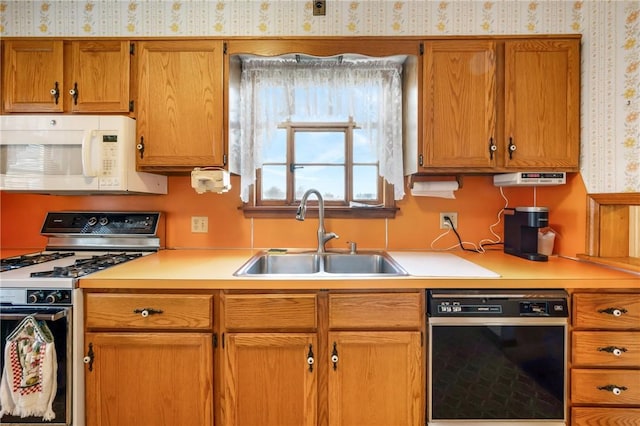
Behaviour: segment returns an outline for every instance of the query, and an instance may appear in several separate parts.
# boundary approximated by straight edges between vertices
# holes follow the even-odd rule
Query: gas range
[[[159,229],[163,228],[161,213],[155,212],[48,212],[40,234],[48,238],[47,245],[44,251],[11,257],[0,260],[0,279],[2,286],[0,302],[9,303],[51,304],[57,302],[54,296],[37,292],[16,291],[11,289],[75,289],[79,279],[92,273],[157,252],[160,247]]]

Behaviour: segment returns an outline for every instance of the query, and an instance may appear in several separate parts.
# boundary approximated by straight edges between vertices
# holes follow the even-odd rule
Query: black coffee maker
[[[547,255],[538,253],[538,229],[548,226],[548,208],[544,207],[518,207],[514,208],[505,208],[504,213],[504,252],[513,255],[534,261],[548,261]]]

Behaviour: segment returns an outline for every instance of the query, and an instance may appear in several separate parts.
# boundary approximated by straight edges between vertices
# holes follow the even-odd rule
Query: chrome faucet
[[[318,246],[317,251],[319,253],[326,253],[325,243],[334,238],[339,238],[339,236],[333,232],[327,233],[325,232],[324,221],[324,201],[320,192],[315,189],[309,189],[304,193],[296,213],[296,219],[304,222],[306,211],[308,195],[315,194],[318,200],[318,206],[319,225],[317,233]]]

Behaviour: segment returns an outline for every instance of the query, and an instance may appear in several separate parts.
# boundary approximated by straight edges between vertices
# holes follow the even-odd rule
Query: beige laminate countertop
[[[80,287],[88,289],[177,290],[225,289],[232,290],[329,289],[490,288],[559,288],[640,289],[640,275],[625,272],[571,259],[552,256],[548,262],[535,262],[504,254],[500,251],[489,251],[483,254],[459,251],[452,254],[498,274],[498,277],[439,277],[412,275],[404,277],[397,277],[336,279],[324,277],[304,278],[236,278],[232,274],[258,250],[165,250],[92,274],[88,277],[80,279]],[[401,252],[411,256],[419,255],[428,256],[429,252],[408,252]]]

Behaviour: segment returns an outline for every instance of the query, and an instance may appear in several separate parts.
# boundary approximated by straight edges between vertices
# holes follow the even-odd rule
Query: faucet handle
[[[350,253],[352,254],[356,254],[357,250],[357,242],[351,241],[347,241],[347,245],[348,243],[350,248]]]

